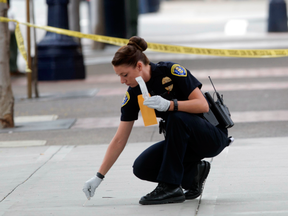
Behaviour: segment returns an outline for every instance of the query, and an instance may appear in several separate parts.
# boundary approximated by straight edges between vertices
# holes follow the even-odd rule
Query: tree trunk
[[[101,35],[105,35],[104,16],[104,6],[103,1],[105,0],[91,0],[91,19],[92,33],[94,34]],[[93,41],[92,48],[92,49],[97,50],[102,50],[105,48],[105,44],[100,42]]]
[[[14,99],[11,86],[10,74],[9,63],[9,36],[8,23],[4,22],[0,22],[0,129],[4,128],[13,127],[14,127],[13,111],[14,109]],[[5,3],[0,3],[0,16],[7,17],[7,4]]]

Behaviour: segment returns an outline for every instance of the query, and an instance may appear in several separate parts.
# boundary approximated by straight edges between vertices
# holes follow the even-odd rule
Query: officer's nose
[[[124,79],[124,77],[121,76],[120,79],[121,84],[123,84],[127,81]]]

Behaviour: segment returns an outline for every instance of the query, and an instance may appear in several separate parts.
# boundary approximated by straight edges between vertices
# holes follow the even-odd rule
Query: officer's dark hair
[[[143,38],[136,36],[132,36],[129,40],[128,44],[118,49],[118,51],[116,52],[112,61],[112,65],[115,66],[125,65],[129,66],[136,67],[138,61],[143,61],[144,65],[148,65],[150,63],[148,57],[142,52],[146,50],[148,46],[146,42]]]

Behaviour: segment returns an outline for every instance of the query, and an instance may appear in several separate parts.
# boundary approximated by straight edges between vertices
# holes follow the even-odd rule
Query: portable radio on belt
[[[227,106],[224,104],[223,95],[221,97],[219,94],[216,90],[214,85],[210,77],[211,76],[208,76],[216,94],[217,98],[217,99],[215,102],[214,100],[210,94],[209,92],[205,92],[205,94],[206,98],[209,103],[209,105],[210,109],[208,113],[204,113],[204,118],[214,125],[218,125],[219,124],[224,127],[226,128],[230,128],[234,126],[234,123],[231,118],[231,115]],[[211,112],[212,110],[212,114]]]

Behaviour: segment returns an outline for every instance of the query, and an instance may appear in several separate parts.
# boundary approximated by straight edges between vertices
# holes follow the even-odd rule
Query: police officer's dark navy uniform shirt
[[[201,90],[202,85],[187,69],[180,65],[172,62],[160,62],[156,64],[150,62],[151,68],[151,79],[146,83],[148,91],[152,97],[154,95],[159,95],[168,100],[176,99],[180,101],[183,100],[188,100],[188,97],[193,90],[198,87]],[[142,94],[139,85],[133,88],[129,87],[126,93],[122,102],[121,113],[121,121],[133,121],[138,119],[139,108],[137,96]],[[156,109],[156,116],[161,118],[166,119],[167,112],[158,112]]]

